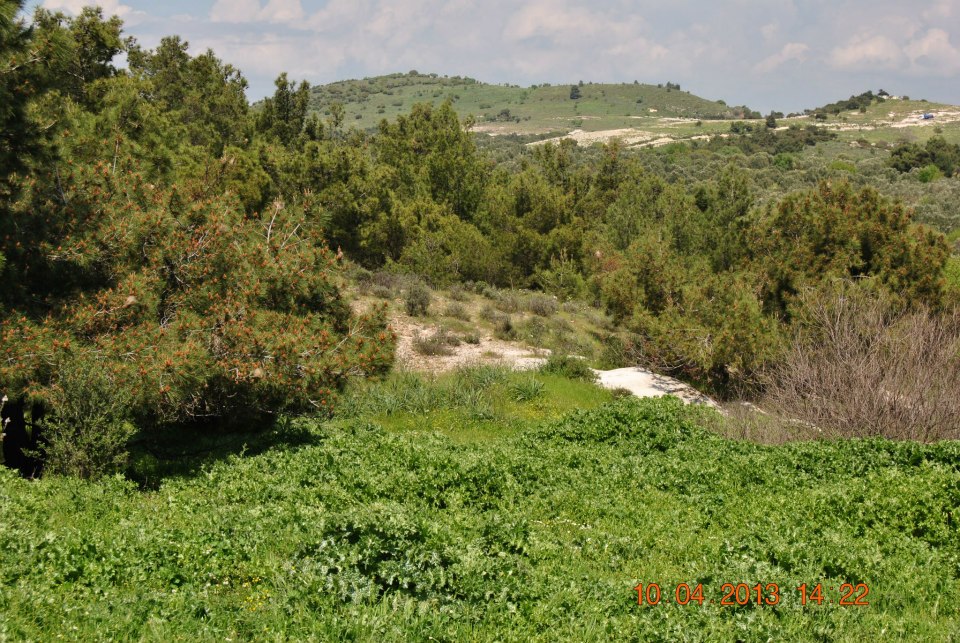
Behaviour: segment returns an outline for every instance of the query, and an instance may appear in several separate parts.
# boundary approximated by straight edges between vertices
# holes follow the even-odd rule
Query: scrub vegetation
[[[414,72],[312,88],[280,74],[274,95],[251,107],[241,71],[173,36],[145,49],[96,8],[72,17],[38,8],[29,23],[17,19],[22,1],[0,0],[0,382],[4,469],[0,473],[0,635],[1,639],[334,640],[951,640],[960,629],[960,407],[960,259],[956,258],[960,109],[867,92],[802,115],[768,115],[696,97],[673,83],[504,87]],[[634,366],[682,379],[726,404],[718,410],[687,406],[675,397],[641,400],[596,386],[594,370]],[[532,369],[520,373],[495,365],[493,347],[513,349]],[[668,604],[638,605],[640,584],[658,583]],[[677,604],[679,584],[702,588],[704,603]],[[753,598],[723,606],[725,583],[749,589]],[[467,347],[483,359],[472,365],[454,362]],[[867,605],[842,606],[846,586]],[[445,360],[445,368],[407,368]]]

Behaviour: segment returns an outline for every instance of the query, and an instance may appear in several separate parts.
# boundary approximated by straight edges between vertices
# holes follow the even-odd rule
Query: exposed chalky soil
[[[533,370],[544,364],[551,351],[547,349],[530,347],[518,342],[500,340],[485,333],[477,333],[478,343],[468,343],[461,340],[459,344],[448,347],[450,355],[425,355],[416,351],[414,344],[416,337],[429,337],[437,332],[437,327],[418,322],[414,319],[397,317],[391,320],[390,326],[397,334],[397,367],[420,372],[441,373],[451,371],[466,365],[485,364],[510,367],[515,370]]]

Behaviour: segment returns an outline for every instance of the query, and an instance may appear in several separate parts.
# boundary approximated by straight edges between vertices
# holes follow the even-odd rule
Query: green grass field
[[[702,428],[711,419],[673,400],[616,399],[585,382],[482,368],[425,381],[406,374],[349,392],[340,418],[284,421],[260,434],[209,440],[200,451],[142,450],[129,479],[24,481],[5,470],[0,495],[0,638],[15,640],[451,640],[692,640],[950,641],[960,637],[960,443],[926,446],[885,441],[804,442],[775,447],[724,439]],[[721,605],[723,584],[780,585],[778,605]],[[635,585],[658,583],[671,604],[638,605]],[[866,606],[838,606],[842,583],[867,585]],[[702,584],[704,604],[676,605],[674,587]],[[801,605],[798,585],[823,585],[824,603]]]

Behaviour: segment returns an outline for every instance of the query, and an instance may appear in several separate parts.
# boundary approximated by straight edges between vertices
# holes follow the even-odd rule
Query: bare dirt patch
[[[485,134],[491,136],[502,136],[516,134],[528,134],[532,135],[543,134],[553,131],[560,128],[553,128],[553,129],[541,127],[522,127],[514,123],[485,123],[474,125],[471,129],[472,132]]]
[[[720,408],[716,402],[704,394],[690,386],[673,378],[638,367],[630,367],[604,371],[594,371],[597,375],[599,385],[609,389],[624,389],[629,391],[637,397],[656,397],[671,395],[678,397],[687,403],[703,404],[715,408]]]
[[[549,350],[529,347],[519,343],[500,340],[489,335],[479,333],[479,343],[473,344],[463,341],[458,345],[449,347],[450,355],[422,355],[415,349],[414,342],[417,336],[430,336],[438,331],[438,327],[421,324],[411,318],[400,317],[391,321],[391,327],[397,334],[397,364],[407,370],[434,373],[441,373],[451,371],[466,365],[479,364],[501,365],[517,370],[533,370],[545,363],[550,354]]]
[[[483,364],[501,366],[521,371],[536,370],[546,363],[552,353],[549,349],[531,346],[518,341],[508,341],[494,336],[488,326],[459,319],[450,319],[440,323],[409,316],[396,309],[402,301],[394,300],[389,326],[397,334],[396,367],[403,370],[434,374],[450,372],[464,366]],[[632,367],[603,371],[595,370],[598,385],[608,389],[625,389],[639,397],[676,396],[688,403],[698,403],[718,408],[717,403],[704,394],[679,380],[638,367]],[[429,355],[417,349],[417,341],[434,337],[437,333],[459,337],[459,343],[445,343],[444,350]],[[480,318],[480,310],[489,305],[489,300],[473,297],[464,303],[467,320]],[[358,297],[351,300],[354,311],[360,314],[376,300]],[[439,311],[451,301],[435,292],[432,306]]]
[[[662,137],[657,139],[650,141],[639,143],[637,147],[660,147],[666,145],[675,141],[676,139],[669,137]]]
[[[540,145],[548,142],[557,143],[564,139],[571,139],[581,146],[587,146],[597,143],[607,143],[614,139],[621,139],[625,145],[632,145],[653,139],[656,135],[647,131],[630,128],[620,128],[622,129],[602,130],[588,132],[581,129],[575,129],[566,135],[532,143],[527,145]]]
[[[960,121],[960,111],[954,111],[941,110],[928,112],[920,111],[913,112],[899,122],[891,124],[891,127],[898,128],[930,126],[940,124]],[[924,120],[923,115],[927,113],[932,114],[933,118]]]
[[[515,342],[504,341],[487,335],[482,336],[477,344],[462,342],[458,345],[449,347],[449,355],[424,355],[417,351],[415,344],[418,337],[430,336],[440,331],[440,327],[424,325],[411,318],[397,318],[390,322],[398,337],[397,356],[397,365],[406,370],[436,374],[448,372],[467,365],[486,364],[503,366],[516,370],[534,370],[546,363],[550,353],[549,349],[535,348]],[[608,389],[624,389],[638,397],[658,397],[666,395],[674,395],[689,404],[702,404],[715,408],[720,408],[716,402],[704,394],[679,380],[638,367],[630,367],[605,371],[595,370],[598,385]]]

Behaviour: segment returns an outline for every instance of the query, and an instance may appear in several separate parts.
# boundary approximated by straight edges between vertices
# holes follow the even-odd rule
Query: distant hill
[[[628,146],[653,147],[730,135],[732,119],[752,119],[757,127],[765,127],[760,114],[744,106],[731,106],[694,95],[672,83],[657,85],[638,83],[612,84],[591,83],[554,85],[544,84],[527,87],[489,84],[467,77],[408,72],[355,80],[345,80],[311,88],[311,110],[328,115],[330,105],[339,101],[345,108],[344,127],[373,128],[383,119],[393,120],[419,102],[438,104],[449,98],[461,117],[473,116],[476,121],[473,132],[495,135],[517,134],[532,140],[568,137],[583,145],[618,139]],[[779,128],[818,126],[835,132],[845,144],[890,146],[906,140],[922,143],[935,134],[960,143],[960,107],[889,95],[885,92],[865,93],[786,117],[776,112],[776,124]],[[927,121],[921,117],[927,112],[934,116]]]
[[[720,101],[712,101],[692,94],[671,83],[656,85],[638,83],[620,84],[583,83],[558,85],[545,84],[528,87],[488,84],[466,77],[409,72],[356,80],[341,81],[312,88],[311,109],[325,114],[333,102],[341,102],[345,108],[345,123],[362,129],[373,127],[383,118],[391,119],[408,111],[417,102],[439,103],[449,98],[461,116],[473,115],[481,127],[486,126],[494,133],[541,133],[579,128],[589,131],[636,126],[638,119],[651,117],[679,117],[708,120],[741,118],[752,113],[745,107],[731,107]]]

